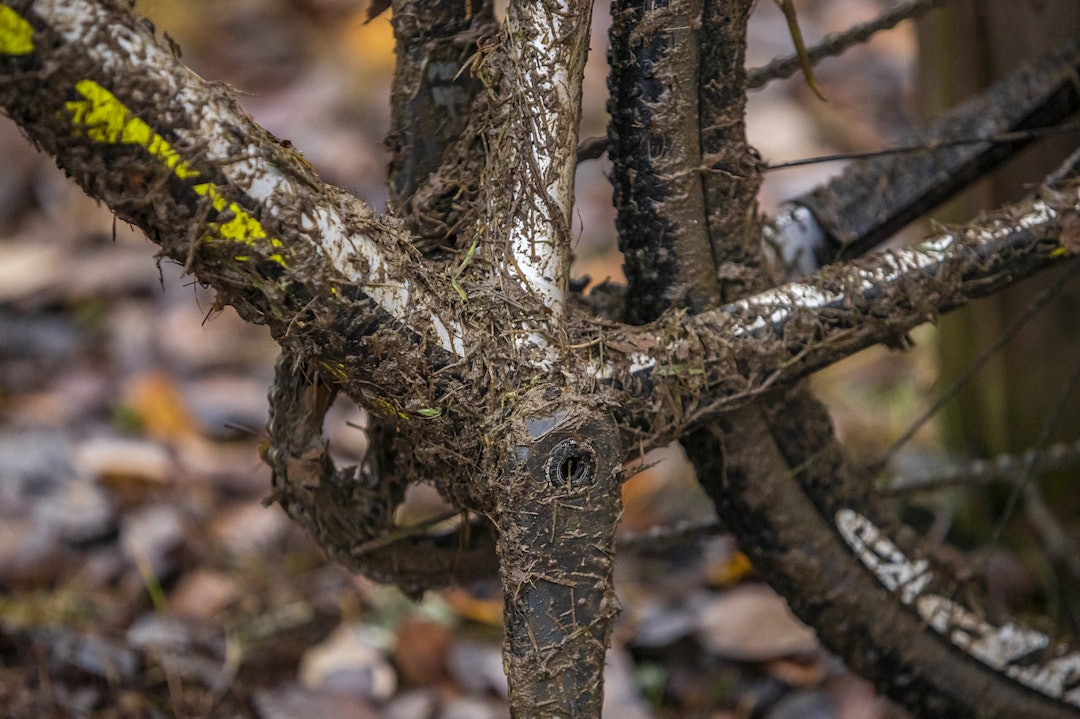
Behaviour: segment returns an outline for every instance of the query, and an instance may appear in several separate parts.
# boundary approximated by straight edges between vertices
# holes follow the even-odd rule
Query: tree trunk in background
[[[1007,345],[960,395],[947,414],[946,433],[950,443],[980,457],[1004,451],[1023,451],[1038,439],[1044,419],[1062,397],[1064,379],[1080,354],[1080,286],[1075,283],[1029,323],[1017,339]],[[973,94],[1026,59],[1036,57],[1070,35],[1080,32],[1080,3],[1074,0],[959,0],[920,23],[920,98],[925,116],[931,116]],[[988,344],[1050,284],[1053,278],[1045,273],[942,319],[943,385],[959,375]],[[946,222],[969,218],[977,208],[994,207],[1019,195],[1063,160],[1077,146],[1077,133],[1046,139],[1008,164],[987,181],[983,181],[938,216]],[[1073,396],[1051,439],[1057,441],[1080,437],[1080,397]]]

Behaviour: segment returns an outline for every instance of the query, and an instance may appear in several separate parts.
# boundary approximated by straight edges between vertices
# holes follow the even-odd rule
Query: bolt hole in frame
[[[594,452],[590,449],[571,439],[566,439],[557,444],[551,451],[546,472],[549,481],[554,485],[561,485],[578,488],[590,481],[595,470]]]
[[[876,528],[864,517],[839,510],[836,515],[842,522],[841,532],[846,537],[856,537],[864,544],[855,546],[868,566],[875,562],[876,566],[899,566],[905,564],[894,551],[895,547],[875,534]],[[555,477],[572,480],[586,464],[578,459],[577,453],[572,453],[565,459],[555,465]],[[920,571],[908,574],[919,582],[904,581],[902,585],[907,593],[903,596],[911,596],[913,587],[920,582],[925,573]],[[878,573],[878,578],[894,576],[895,572],[890,570],[884,573]],[[901,585],[890,586],[884,578],[881,583],[891,589]],[[886,562],[874,558],[875,556],[890,560]],[[851,544],[857,540],[847,539]]]

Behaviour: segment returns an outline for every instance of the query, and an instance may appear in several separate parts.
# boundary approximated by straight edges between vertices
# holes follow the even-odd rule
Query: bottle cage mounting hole
[[[582,487],[591,482],[595,473],[595,452],[587,445],[572,439],[564,439],[554,446],[549,455],[545,473],[548,482],[554,486],[569,486],[575,489]]]

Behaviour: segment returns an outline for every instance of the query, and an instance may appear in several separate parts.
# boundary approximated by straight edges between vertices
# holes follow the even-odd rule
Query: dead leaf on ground
[[[503,618],[503,602],[501,594],[497,593],[491,596],[479,597],[472,594],[463,588],[456,587],[445,591],[443,596],[455,614],[464,619],[491,626],[498,626],[502,624]]]
[[[173,446],[194,440],[201,435],[200,428],[172,377],[164,372],[151,371],[138,375],[130,380],[124,393],[124,403],[137,419],[139,425],[147,436]]]
[[[203,569],[196,569],[182,576],[170,594],[169,605],[172,612],[179,617],[207,620],[218,614],[241,597],[242,593],[236,577],[220,572]]]
[[[167,482],[173,470],[174,462],[168,450],[160,444],[149,440],[123,438],[112,436],[94,436],[83,441],[74,449],[73,462],[76,468],[83,476],[97,478],[110,487],[131,482],[139,482],[159,485]]]
[[[418,616],[412,616],[405,619],[397,629],[393,657],[403,682],[412,685],[430,685],[441,681],[447,677],[446,658],[454,638],[453,628],[445,623]]]
[[[697,628],[702,642],[710,651],[728,658],[746,661],[765,661],[782,657],[811,653],[820,648],[814,632],[796,619],[782,599],[765,584],[746,584],[719,594],[700,609],[697,618]]]
[[[379,719],[380,715],[369,703],[359,698],[310,689],[296,684],[290,684],[276,688],[260,690],[255,693],[254,702],[257,715],[260,719],[295,719],[299,717],[332,717],[336,719]]]
[[[396,690],[398,682],[396,673],[387,659],[382,640],[374,628],[360,625],[340,627],[325,641],[311,648],[302,658],[299,672],[302,683],[310,689],[346,694],[361,698],[384,701],[390,698]]]

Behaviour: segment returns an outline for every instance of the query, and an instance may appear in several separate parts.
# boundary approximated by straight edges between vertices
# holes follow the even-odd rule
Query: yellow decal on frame
[[[29,22],[9,7],[0,6],[0,54],[13,55],[27,55],[33,51],[33,29]]]
[[[75,89],[85,99],[67,102],[65,106],[75,124],[92,140],[107,144],[133,144],[143,147],[181,179],[197,178],[201,174],[190,167],[173,147],[144,121],[135,115],[115,96],[95,81],[84,78],[76,84]],[[236,203],[229,201],[221,195],[214,184],[206,182],[192,185],[192,189],[198,194],[209,198],[216,212],[229,212],[233,217],[222,222],[210,223],[220,238],[230,241],[255,246],[261,241],[267,241],[274,249],[284,246],[278,238],[269,238],[258,220]],[[287,266],[283,254],[275,251],[267,258],[283,267]],[[237,255],[235,259],[246,262],[248,255]]]

